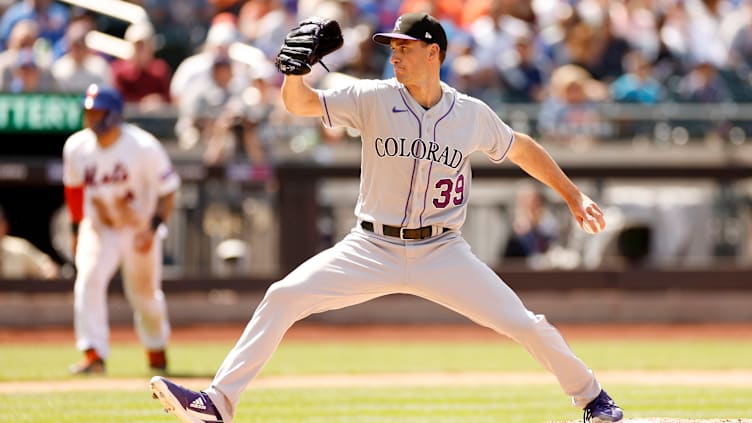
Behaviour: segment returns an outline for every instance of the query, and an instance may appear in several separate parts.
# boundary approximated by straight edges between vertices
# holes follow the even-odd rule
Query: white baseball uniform
[[[107,288],[116,271],[120,269],[125,294],[134,310],[134,321],[137,333],[145,347],[150,350],[165,349],[170,330],[165,299],[161,289],[162,269],[162,245],[159,231],[149,252],[143,255],[134,249],[134,234],[148,227],[159,197],[178,190],[180,180],[160,142],[151,134],[131,124],[122,123],[120,138],[107,148],[102,148],[97,142],[94,132],[89,129],[82,130],[70,136],[63,149],[64,186],[84,186],[84,217],[80,224],[75,262],[77,270],[74,292],[76,345],[81,351],[93,347],[103,359],[109,354],[109,332],[107,310]],[[114,224],[106,225],[94,201],[100,202]]]
[[[319,97],[325,114],[322,118],[324,126],[351,126],[361,132],[362,150],[360,193],[355,211],[359,223],[342,241],[305,262],[283,279],[270,287],[238,342],[223,363],[207,392],[227,423],[232,420],[241,393],[270,357],[285,333],[293,323],[311,314],[346,307],[392,293],[412,294],[436,302],[519,342],[548,370],[556,376],[563,390],[580,409],[599,394],[601,388],[591,371],[575,356],[557,330],[542,316],[528,311],[519,298],[489,267],[476,257],[459,232],[465,218],[471,185],[470,153],[481,151],[496,163],[504,160],[514,140],[514,133],[488,106],[441,83],[443,93],[439,103],[425,111],[396,79],[383,81],[363,80],[345,88],[321,91]],[[424,228],[426,239],[404,240],[384,225],[402,228]]]

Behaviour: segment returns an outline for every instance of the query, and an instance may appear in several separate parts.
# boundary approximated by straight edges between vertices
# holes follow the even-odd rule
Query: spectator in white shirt
[[[193,87],[199,81],[211,79],[212,66],[216,57],[227,56],[230,45],[239,40],[239,33],[237,29],[234,16],[228,13],[221,13],[214,18],[207,34],[204,46],[201,52],[188,57],[182,61],[173,74],[170,84],[170,95],[175,105],[180,106],[185,94],[191,91],[188,87]]]
[[[68,52],[53,63],[51,70],[61,92],[79,93],[84,91],[91,84],[111,86],[111,72],[109,63],[102,57],[94,53],[86,46],[85,39],[87,33],[92,29],[89,21],[80,20],[72,22],[67,29],[65,36],[68,44]]]

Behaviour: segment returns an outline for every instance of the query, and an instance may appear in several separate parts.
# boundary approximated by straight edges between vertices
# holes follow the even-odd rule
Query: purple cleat
[[[153,398],[159,400],[164,407],[165,412],[171,413],[184,423],[222,423],[223,421],[218,411],[209,397],[206,393],[193,391],[171,382],[165,378],[160,376],[155,376],[150,380],[150,384]]]
[[[621,421],[623,417],[623,411],[603,389],[598,396],[589,403],[587,405],[584,409],[584,414],[583,418],[584,422],[601,423],[605,422],[612,423]]]

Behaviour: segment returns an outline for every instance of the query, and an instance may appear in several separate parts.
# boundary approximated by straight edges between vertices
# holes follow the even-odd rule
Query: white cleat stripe
[[[186,413],[203,420],[210,422],[214,422],[216,421],[216,417],[212,414],[201,413],[193,410],[187,409]]]

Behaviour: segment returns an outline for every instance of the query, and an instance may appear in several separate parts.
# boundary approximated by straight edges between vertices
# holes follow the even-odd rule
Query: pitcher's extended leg
[[[527,310],[516,293],[499,278],[496,273],[474,255],[465,241],[458,237],[445,244],[417,246],[414,255],[417,264],[410,275],[409,285],[417,288],[415,293],[452,309],[480,324],[510,337],[519,343],[546,369],[556,376],[564,392],[573,398],[573,404],[581,408],[598,395],[601,387],[591,371],[574,353],[557,330],[549,324],[543,315],[537,315]],[[427,257],[426,266],[419,263]]]
[[[402,264],[395,262],[394,256],[387,253],[388,244],[378,246],[367,239],[362,233],[354,232],[332,248],[321,253],[305,262],[286,277],[270,287],[234,348],[225,359],[207,392],[227,423],[232,419],[241,393],[255,377],[274,352],[286,331],[297,321],[311,314],[346,307],[394,292],[395,283],[404,273],[395,270]]]

